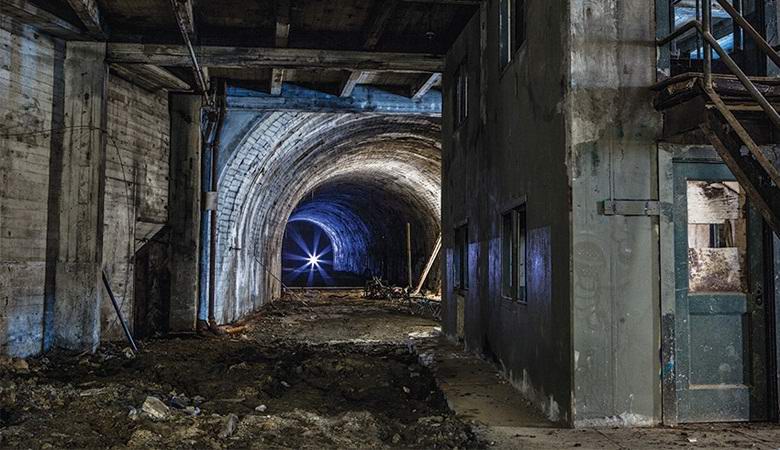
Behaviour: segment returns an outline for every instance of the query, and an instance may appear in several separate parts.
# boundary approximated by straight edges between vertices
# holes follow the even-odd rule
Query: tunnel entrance
[[[393,285],[403,287],[415,285],[438,235],[437,216],[422,202],[418,187],[407,184],[396,175],[374,170],[358,170],[325,181],[307,193],[294,209],[286,225],[282,248],[282,277],[285,284],[291,287],[362,287],[370,279],[376,276]],[[410,264],[413,279],[409,280]],[[411,239],[407,243],[407,229]]]

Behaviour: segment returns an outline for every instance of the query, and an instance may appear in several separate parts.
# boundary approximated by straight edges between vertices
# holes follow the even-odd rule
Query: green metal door
[[[745,193],[724,164],[675,163],[675,273],[676,281],[675,364],[678,422],[762,421],[768,419],[767,388],[767,347],[764,290],[764,233],[762,220],[748,203]]]

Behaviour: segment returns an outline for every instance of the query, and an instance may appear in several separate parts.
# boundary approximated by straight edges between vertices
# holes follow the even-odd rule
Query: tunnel
[[[301,221],[317,225],[332,242],[332,253],[327,256],[333,261],[331,278],[325,285],[344,287],[363,285],[366,280],[376,276],[399,286],[408,286],[407,237],[407,223],[410,229],[413,276],[421,273],[423,264],[431,249],[438,230],[435,213],[431,211],[420,185],[404,177],[404,167],[388,163],[383,172],[380,162],[375,168],[367,167],[350,174],[339,176],[329,180],[306,194],[289,218],[288,229]],[[308,247],[312,246],[310,237]]]
[[[344,273],[353,285],[370,273],[402,286],[408,285],[406,237],[407,222],[411,228],[412,272],[416,284],[440,233],[441,127],[440,118],[363,114],[274,112],[240,122],[226,124],[226,135],[235,137],[223,143],[220,160],[216,291],[216,313],[219,320],[227,323],[280,296],[284,282],[283,245],[287,228],[301,222],[317,225],[332,243],[333,271]],[[430,282],[434,284],[439,280],[435,275]]]

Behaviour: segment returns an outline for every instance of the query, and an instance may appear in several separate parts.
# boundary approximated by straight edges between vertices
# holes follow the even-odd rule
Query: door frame
[[[677,289],[675,247],[675,197],[675,165],[682,163],[724,164],[711,147],[699,146],[691,147],[672,144],[659,143],[658,182],[660,207],[659,236],[661,313],[660,348],[661,369],[660,376],[660,402],[661,424],[675,427],[679,422],[676,370],[676,321]],[[775,238],[764,228],[763,238],[764,248],[764,286],[767,320],[767,402],[769,406],[769,420],[777,423],[780,419],[780,332],[780,312],[776,299],[780,297],[780,283],[774,283],[775,275],[780,275],[780,239]]]

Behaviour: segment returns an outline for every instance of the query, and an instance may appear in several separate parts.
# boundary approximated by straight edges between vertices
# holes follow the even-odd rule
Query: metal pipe
[[[690,21],[685,24],[666,37],[658,41],[657,44],[659,46],[664,46],[670,43],[690,31],[698,28],[699,21]]]
[[[134,353],[138,353],[138,349],[135,342],[125,321],[110,285],[106,272],[102,269],[102,279],[105,287],[109,295],[111,301],[118,317],[120,323],[123,329],[125,335]]]
[[[194,74],[201,94],[204,98],[205,102],[208,107],[212,106],[212,102],[208,94],[208,84],[203,73],[203,71],[198,61],[186,24],[186,20],[183,16],[180,6],[177,0],[171,0],[172,5],[176,19],[177,24],[192,62]]]
[[[705,0],[702,4],[702,25],[705,35],[704,34],[705,41],[703,46],[704,54],[704,83],[707,89],[712,88],[712,50],[711,45],[708,39],[706,39],[706,34],[711,34],[712,28],[712,7],[711,0]]]
[[[209,254],[209,287],[208,310],[208,322],[210,327],[216,327],[215,309],[216,295],[216,263],[217,241],[217,213],[216,206],[210,210],[210,231]],[[217,112],[218,116],[213,139],[211,143],[211,192],[216,194],[218,190],[218,162],[220,138],[225,114],[225,82],[221,82],[218,97],[220,100],[220,107]]]

